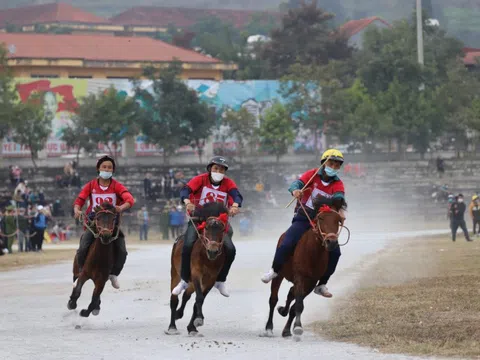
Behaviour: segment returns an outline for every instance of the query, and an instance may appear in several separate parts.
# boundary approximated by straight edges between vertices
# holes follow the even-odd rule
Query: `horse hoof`
[[[296,335],[301,336],[303,333],[303,328],[301,327],[294,327],[293,332]]]
[[[279,314],[283,317],[286,317],[288,314],[288,309],[287,311],[285,307],[280,306],[276,308],[278,309],[277,310]]]
[[[194,326],[196,327],[200,327],[204,325],[204,319],[200,318],[196,318],[193,323]]]
[[[194,337],[202,337],[204,336],[197,331],[190,331],[189,334],[189,336]]]
[[[184,314],[182,313],[184,312],[180,312],[178,310],[175,314],[175,319],[177,320],[182,319]]]
[[[89,313],[87,309],[82,309],[80,312],[80,316],[85,317],[89,317]]]
[[[169,329],[165,331],[164,331],[166,335],[178,335],[181,333],[176,329],[173,328]]]
[[[77,308],[77,304],[71,301],[69,301],[67,305],[68,310],[75,310]]]
[[[267,330],[265,330],[261,335],[260,333],[260,337],[266,337],[270,338],[274,337],[273,332],[273,330],[269,329]]]
[[[301,340],[301,336],[297,335],[295,335],[294,337],[293,335],[293,340],[296,342],[300,342]]]
[[[92,311],[92,315],[97,316],[99,314],[100,310],[101,309],[95,309],[93,310]]]
[[[293,334],[289,331],[283,331],[282,333],[282,337],[287,338],[287,337],[291,337],[292,335]]]

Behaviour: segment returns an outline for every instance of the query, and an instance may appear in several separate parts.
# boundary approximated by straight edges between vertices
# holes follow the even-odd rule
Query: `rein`
[[[337,245],[341,246],[345,246],[349,242],[350,238],[350,233],[351,235],[349,228],[342,224],[337,234],[333,234],[325,233],[321,230],[320,220],[317,220],[317,223],[314,222],[308,214],[302,202],[300,200],[299,203],[311,225],[314,232],[320,235],[322,239],[322,245],[324,245],[326,237],[330,235],[336,236],[338,238],[340,235],[343,228],[345,228],[348,232],[348,237],[345,243],[341,244],[340,243]],[[336,213],[341,217],[341,215],[336,211],[330,208],[329,207],[329,211]],[[322,212],[321,209],[320,212]]]
[[[118,215],[118,219],[117,230],[115,236],[111,237],[107,244],[105,245],[107,245],[118,239],[120,231],[120,227],[121,213],[116,214],[109,210],[101,210],[95,213],[95,218],[99,213],[103,212],[106,213],[110,213],[114,215]],[[82,213],[83,223],[86,228],[91,232],[95,239],[99,238],[101,233],[97,233],[89,226],[89,222],[87,218],[86,220],[85,214]]]
[[[210,219],[213,219],[218,220],[222,223],[223,227],[223,229],[226,233],[227,228],[226,224],[220,219],[221,214],[219,217],[212,216],[207,218],[207,220],[199,226],[197,227],[189,213],[187,211],[187,215],[188,219],[192,224],[198,236],[205,248],[207,248],[210,243],[217,243],[217,242],[210,240],[206,235],[206,225]],[[218,241],[219,247],[219,254],[221,254],[223,246],[223,236],[222,239],[219,243]],[[203,231],[200,234],[199,228]]]

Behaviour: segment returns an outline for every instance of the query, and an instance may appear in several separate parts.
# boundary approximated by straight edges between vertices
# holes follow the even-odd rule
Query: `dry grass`
[[[333,317],[328,321],[315,324],[315,329],[323,336],[334,340],[374,347],[383,352],[422,355],[480,357],[480,245],[478,240],[471,243],[464,242],[463,236],[459,236],[456,243],[452,243],[447,237],[442,236],[435,238],[414,239],[383,253],[377,262],[360,282],[360,288],[352,297],[338,301]]]
[[[0,271],[6,271],[10,270],[24,267],[28,266],[32,266],[43,265],[66,260],[73,260],[75,253],[75,249],[49,249],[40,253],[34,252],[20,253],[14,252],[16,253],[10,255],[8,254],[0,257]]]

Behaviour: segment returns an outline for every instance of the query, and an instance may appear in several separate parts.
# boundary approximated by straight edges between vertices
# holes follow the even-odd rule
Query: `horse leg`
[[[203,309],[203,305],[205,297],[200,280],[196,277],[193,281],[195,289],[196,296],[195,303],[194,307],[195,306],[197,310],[196,313],[196,317],[194,320],[194,326],[197,327],[203,326],[204,322]]]
[[[67,307],[70,311],[76,309],[77,305],[77,301],[81,294],[82,286],[83,288],[84,283],[88,280],[86,276],[82,274],[80,274],[80,276],[76,279],[76,283],[74,283],[74,287],[71,294],[70,299],[68,302]]]
[[[292,286],[289,291],[288,295],[287,296],[286,303],[284,307],[280,306],[277,308],[278,312],[282,317],[286,317],[289,313],[290,307],[291,304],[294,299],[294,286]]]
[[[192,286],[189,286],[185,291],[182,297],[182,302],[180,307],[176,312],[175,316],[176,320],[183,318],[185,308],[187,303],[190,299],[194,290]]]
[[[94,312],[94,315],[99,315],[98,314],[100,310],[100,302],[101,304],[100,296],[103,291],[103,290],[108,279],[109,278],[102,278],[100,279],[96,279],[95,283],[95,287],[92,295],[92,299],[87,309],[82,309],[80,313],[80,316],[85,317],[89,317],[90,313]]]
[[[176,317],[176,309],[178,305],[179,300],[177,295],[171,295],[170,300],[171,319],[170,322],[168,330],[164,332],[168,335],[178,335],[180,331],[178,331],[175,323]]]
[[[284,329],[282,331],[282,337],[288,337],[292,336],[291,329],[292,324],[294,319],[295,319],[295,302],[291,308],[290,307],[289,316],[287,322],[285,325]]]
[[[278,302],[278,295],[279,289],[283,280],[283,277],[280,273],[276,278],[272,280],[271,287],[271,294],[269,300],[269,316],[266,324],[265,331],[265,336],[269,337],[273,336],[273,318],[275,307]]]
[[[303,327],[301,321],[301,316],[303,312],[304,308],[304,300],[307,295],[313,290],[316,284],[316,280],[310,279],[302,279],[301,281],[297,281],[294,286],[295,288],[295,304],[293,308],[295,309],[295,320],[294,324],[293,333],[298,336],[303,335]]]

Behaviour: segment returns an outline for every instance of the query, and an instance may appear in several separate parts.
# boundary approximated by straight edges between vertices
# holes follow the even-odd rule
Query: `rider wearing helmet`
[[[343,153],[335,149],[329,149],[322,154],[321,161],[323,167],[316,175],[303,191],[302,190],[318,169],[312,169],[306,172],[293,182],[288,190],[294,197],[298,199],[292,224],[286,232],[282,244],[277,248],[273,262],[272,269],[262,276],[261,280],[266,284],[276,277],[289,256],[293,254],[297,244],[305,232],[311,228],[310,222],[305,214],[298,201],[302,203],[311,219],[315,217],[313,206],[313,199],[320,195],[323,197],[322,202],[326,204],[330,204],[334,201],[339,201],[342,205],[340,212],[343,218],[343,208],[346,207],[344,186],[337,174],[344,161]],[[327,297],[332,297],[326,286],[327,281],[334,272],[340,256],[340,248],[338,247],[329,253],[329,258],[327,270],[321,279],[318,285],[315,289],[315,293]]]
[[[224,157],[220,156],[215,156],[209,162],[207,166],[207,172],[194,177],[185,186],[180,192],[181,200],[186,206],[188,212],[195,210],[195,205],[203,206],[206,203],[214,201],[223,203],[229,207],[229,212],[230,216],[237,215],[242,204],[243,198],[238,189],[234,181],[224,176],[229,166]],[[194,243],[197,239],[198,235],[194,226],[189,220],[184,240],[182,252],[181,273],[181,281],[172,291],[172,295],[178,295],[187,288],[190,280],[190,275],[191,254]],[[228,231],[223,240],[223,244],[226,255],[225,263],[216,280],[215,286],[223,296],[229,297],[229,294],[225,286],[225,281],[235,257],[236,251],[235,247],[232,241],[232,227],[228,225]]]
[[[74,216],[78,219],[82,213],[82,208],[86,201],[89,200],[89,206],[86,213],[89,218],[93,220],[94,214],[93,207],[107,201],[115,205],[116,211],[120,213],[130,208],[134,205],[134,198],[124,185],[112,178],[115,171],[115,160],[109,156],[103,156],[97,162],[96,168],[98,176],[83,187],[74,203]],[[112,270],[109,278],[113,287],[118,289],[119,285],[117,277],[120,273],[126,261],[127,253],[124,234],[121,230],[117,239],[113,243],[117,250],[115,263]],[[77,259],[80,270],[83,267],[87,256],[89,247],[95,240],[93,234],[87,229],[81,237],[79,249],[77,251]]]

